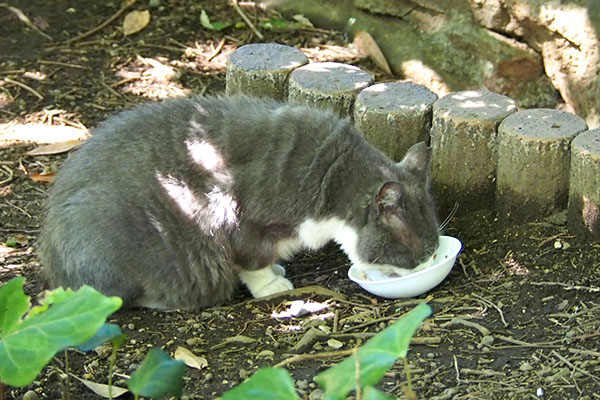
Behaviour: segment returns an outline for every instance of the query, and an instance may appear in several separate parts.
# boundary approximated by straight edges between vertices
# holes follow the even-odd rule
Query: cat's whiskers
[[[439,224],[438,229],[439,233],[442,234],[449,223],[456,214],[458,210],[459,206],[458,202],[455,202],[453,207],[450,211],[446,218]]]

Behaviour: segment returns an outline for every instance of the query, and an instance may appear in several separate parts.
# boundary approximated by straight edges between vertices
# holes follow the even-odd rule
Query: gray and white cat
[[[56,179],[47,203],[46,218],[38,244],[41,261],[51,285],[77,288],[86,283],[108,295],[119,295],[126,305],[168,309],[196,309],[227,301],[240,279],[257,298],[294,288],[276,262],[303,248],[316,250],[331,240],[338,242],[353,264],[401,267],[406,274],[434,250],[438,242],[438,226],[430,193],[428,173],[431,150],[423,143],[413,146],[400,163],[395,163],[366,142],[350,122],[323,111],[304,106],[240,96],[180,98],[143,106],[120,114],[99,125],[92,137],[66,160]]]

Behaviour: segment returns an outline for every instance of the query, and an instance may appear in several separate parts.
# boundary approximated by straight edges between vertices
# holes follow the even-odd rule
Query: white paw
[[[264,297],[278,293],[293,289],[294,288],[291,282],[285,278],[281,276],[277,276],[274,280],[262,287],[252,292],[252,293],[255,298]]]
[[[254,298],[262,297],[281,292],[293,289],[293,286],[290,281],[283,277],[285,270],[279,265],[275,264],[255,271],[240,271],[239,276],[242,282],[247,286]]]
[[[286,273],[286,271],[284,267],[278,264],[272,264],[274,265],[270,266],[271,270],[277,275],[283,277],[285,277]]]

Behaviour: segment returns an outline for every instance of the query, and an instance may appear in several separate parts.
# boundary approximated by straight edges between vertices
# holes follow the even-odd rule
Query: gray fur
[[[279,240],[291,237],[300,223],[307,219],[340,218],[359,232],[358,253],[365,261],[412,267],[435,248],[438,237],[437,224],[429,191],[428,174],[430,151],[424,144],[415,145],[401,163],[396,164],[366,142],[350,123],[327,112],[305,107],[240,96],[181,98],[144,106],[120,114],[99,125],[91,138],[68,158],[57,177],[48,202],[45,223],[38,243],[41,260],[51,285],[73,287],[88,284],[109,295],[121,295],[126,305],[153,304],[160,308],[195,309],[224,302],[230,297],[237,283],[237,271],[259,269],[277,261],[275,246]]]

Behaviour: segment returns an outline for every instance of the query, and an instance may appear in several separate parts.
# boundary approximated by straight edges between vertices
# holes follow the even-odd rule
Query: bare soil
[[[481,212],[453,218],[445,232],[462,240],[464,248],[453,271],[442,285],[417,299],[387,300],[371,296],[347,279],[348,260],[333,244],[317,254],[301,254],[288,264],[288,275],[298,290],[289,295],[256,301],[241,287],[231,303],[197,312],[160,312],[143,309],[122,310],[110,318],[128,334],[127,344],[117,354],[116,386],[126,386],[125,378],[137,367],[151,347],[160,347],[172,355],[179,345],[206,359],[206,367],[185,372],[185,399],[214,399],[261,367],[282,364],[290,371],[303,398],[320,399],[313,375],[342,359],[352,349],[424,300],[435,310],[415,338],[407,359],[414,388],[420,399],[600,399],[600,244],[584,243],[568,232],[561,218],[509,227],[499,225],[490,212]],[[40,181],[40,176],[57,170],[65,155],[25,156],[36,145],[17,134],[24,124],[79,128],[90,127],[115,112],[145,100],[192,93],[221,93],[224,89],[225,65],[228,54],[240,45],[259,40],[248,26],[213,31],[202,28],[199,17],[203,8],[212,21],[243,22],[231,4],[216,0],[197,2],[186,0],[160,2],[159,8],[150,8],[151,22],[142,32],[129,36],[122,35],[123,14],[92,35],[69,41],[110,19],[121,7],[120,2],[22,0],[11,4],[23,11],[34,25],[52,37],[50,41],[29,27],[10,10],[0,7],[0,123],[6,124],[0,131],[0,283],[17,276],[26,276],[26,292],[36,298],[45,288],[34,246],[49,183]],[[64,354],[58,355],[33,384],[25,388],[6,388],[5,398],[21,399],[26,391],[35,391],[40,399],[58,399],[68,392],[71,399],[94,399],[100,397],[71,376],[67,383],[65,370],[77,377],[106,384],[109,350],[102,348],[88,355],[69,349],[67,366]],[[298,46],[313,60],[351,62],[381,77],[372,63],[355,55],[341,33],[314,29],[269,29],[260,25],[265,40]],[[401,363],[390,370],[379,387],[402,399],[406,375]],[[245,4],[243,11],[256,23],[278,16]],[[146,8],[146,3],[132,5],[127,11]],[[53,141],[50,135],[38,141]]]

